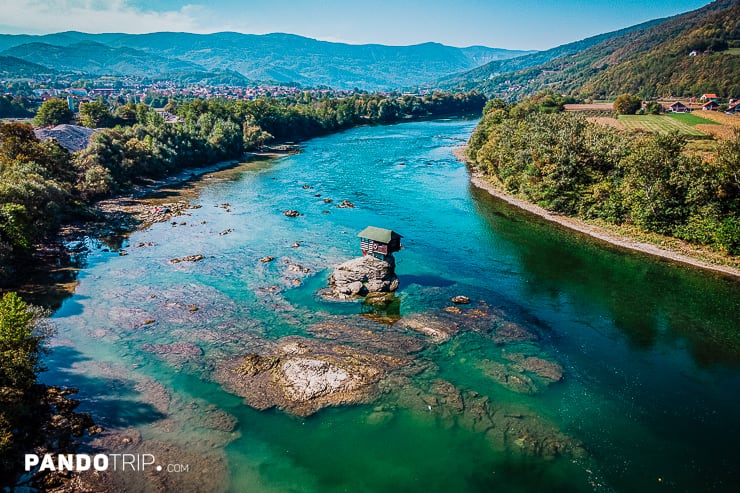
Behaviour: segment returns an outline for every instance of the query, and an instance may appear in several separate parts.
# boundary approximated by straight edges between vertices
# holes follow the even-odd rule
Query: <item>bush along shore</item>
[[[19,283],[16,266],[35,252],[41,243],[53,237],[61,223],[91,216],[91,204],[103,198],[122,193],[136,183],[173,174],[182,169],[207,166],[225,160],[241,159],[247,151],[257,150],[273,140],[280,142],[297,141],[365,124],[386,124],[418,118],[479,113],[486,99],[477,93],[458,94],[436,93],[423,96],[360,94],[345,98],[315,98],[306,93],[295,98],[263,98],[252,101],[216,100],[169,101],[166,110],[178,116],[177,122],[167,123],[159,113],[144,105],[126,104],[86,124],[94,125],[117,124],[112,128],[98,129],[85,149],[71,153],[54,140],[39,141],[29,125],[14,123],[0,125],[0,287]],[[45,121],[49,124],[66,123],[61,121]]]
[[[552,99],[553,95],[540,95],[517,104],[510,104],[498,99],[487,102],[482,119],[469,141],[465,156],[473,168],[475,180],[514,204],[570,227],[618,245],[706,267],[706,262],[726,266],[716,269],[738,276],[738,256],[740,252],[740,130],[736,130],[732,138],[718,142],[713,152],[702,157],[685,151],[686,140],[676,134],[663,135],[640,132],[627,132],[590,122],[574,114],[542,111],[542,100]],[[685,255],[674,255],[649,246],[645,242],[673,245]]]
[[[37,376],[44,368],[41,360],[44,350],[43,341],[52,331],[46,319],[47,314],[43,309],[26,304],[16,293],[7,293],[0,298],[0,479],[0,486],[11,486],[19,480],[22,484],[17,485],[45,491],[65,481],[64,473],[49,472],[40,474],[24,471],[24,455],[28,453],[47,454],[72,453],[75,448],[74,437],[80,437],[86,432],[92,434],[102,431],[93,422],[89,414],[74,412],[80,402],[69,397],[76,389],[48,386],[37,382]]]

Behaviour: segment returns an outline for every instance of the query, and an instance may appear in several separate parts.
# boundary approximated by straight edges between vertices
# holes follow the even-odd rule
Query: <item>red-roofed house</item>
[[[702,101],[712,101],[717,102],[718,97],[716,94],[710,93],[712,94],[703,94],[700,99]]]
[[[707,111],[717,111],[719,107],[719,105],[714,101],[711,100],[702,105],[702,110]]]
[[[740,100],[736,100],[734,103],[729,106],[726,112],[728,114],[740,114]]]

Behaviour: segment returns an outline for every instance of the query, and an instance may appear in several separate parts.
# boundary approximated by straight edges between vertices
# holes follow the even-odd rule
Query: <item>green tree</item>
[[[43,337],[33,335],[33,330],[42,315],[41,311],[32,309],[14,292],[4,294],[0,301],[0,359],[3,363],[0,367],[0,390],[9,388],[22,390],[30,388],[35,382],[37,374],[42,368],[40,362],[41,342]]]
[[[638,137],[631,145],[631,152],[622,162],[624,177],[622,184],[631,219],[638,226],[646,230],[671,235],[676,224],[685,216],[685,208],[681,206],[685,201],[685,189],[674,177],[675,170],[686,167],[684,161],[688,158],[682,154],[686,141],[676,134],[668,135],[655,135]]]
[[[44,370],[40,357],[45,351],[42,343],[51,332],[51,327],[47,322],[48,311],[29,305],[13,292],[4,294],[0,300],[0,476],[5,486],[11,486],[22,471],[23,454],[33,451],[40,453],[68,453],[74,450],[71,436],[81,436],[86,430],[92,434],[98,431],[88,414],[81,414],[73,412],[80,402],[66,397],[77,390],[46,386],[37,382],[38,373]],[[49,477],[41,473],[33,478],[32,483],[43,491],[60,484],[60,477]]]
[[[49,99],[41,105],[35,117],[34,121],[37,126],[56,126],[56,125],[69,123],[74,117],[74,115],[70,109],[66,101],[59,99]]]
[[[617,97],[614,102],[613,107],[615,112],[622,115],[629,115],[634,114],[640,109],[642,104],[642,100],[640,97],[625,93]]]
[[[107,106],[101,101],[92,101],[94,102],[84,103],[80,104],[79,113],[80,121],[81,125],[90,128],[112,127],[114,123],[114,119]]]
[[[127,103],[123,105],[118,107],[114,110],[114,114],[121,124],[126,125],[134,125],[137,121],[137,108],[135,104],[131,103]]]

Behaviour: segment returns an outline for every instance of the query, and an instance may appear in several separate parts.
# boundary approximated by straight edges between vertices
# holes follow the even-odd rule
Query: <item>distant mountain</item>
[[[158,76],[167,73],[189,71],[204,71],[204,68],[194,63],[163,57],[126,47],[114,48],[92,41],[83,41],[65,46],[60,46],[36,42],[13,47],[0,52],[0,56],[10,56],[28,61],[40,62],[49,67],[53,67],[55,71],[97,75],[119,75]]]
[[[42,75],[50,75],[55,73],[55,71],[47,67],[18,58],[9,56],[0,56],[0,78],[12,77],[15,78],[33,78]]]
[[[517,99],[545,89],[597,98],[611,97],[626,92],[638,93],[646,97],[661,95],[694,95],[703,92],[721,92],[727,95],[740,93],[740,69],[738,53],[740,49],[740,32],[738,25],[740,3],[736,0],[717,0],[703,8],[666,19],[660,19],[534,54],[510,60],[493,62],[475,69],[441,81],[438,86],[448,89],[478,90],[492,96]],[[698,56],[689,56],[692,50],[698,50]],[[711,53],[703,53],[710,46],[715,50]]]
[[[229,32],[211,34],[169,33],[155,33],[138,35],[117,33],[95,34],[66,32],[40,36],[18,35],[0,35],[0,54],[38,62],[61,71],[77,70],[98,74],[106,72],[124,75],[158,75],[191,71],[213,71],[238,73],[249,79],[299,83],[310,86],[324,85],[341,89],[385,90],[417,85],[496,60],[506,59],[531,53],[526,51],[508,50],[478,46],[457,48],[435,43],[427,43],[411,46],[359,45],[326,42],[289,34],[253,35]]]

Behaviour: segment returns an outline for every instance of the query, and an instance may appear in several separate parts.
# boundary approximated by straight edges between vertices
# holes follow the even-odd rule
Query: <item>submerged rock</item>
[[[395,395],[399,406],[412,410],[420,417],[435,420],[448,427],[457,426],[485,436],[492,448],[551,459],[559,456],[582,457],[587,455],[581,443],[577,440],[561,432],[554,424],[522,407],[504,406],[492,402],[489,398],[471,390],[460,390],[447,380],[435,379],[427,384],[396,386],[388,390]]]
[[[522,353],[504,353],[503,358],[507,361],[501,362],[486,360],[480,361],[479,366],[485,374],[505,387],[515,392],[527,394],[535,394],[543,390],[549,385],[562,380],[563,376],[563,369],[561,365],[554,361],[535,356],[528,356]]]
[[[297,210],[285,210],[284,212],[283,210],[283,214],[288,217],[297,217],[301,215]]]
[[[355,204],[348,200],[344,200],[339,204],[335,206],[338,208],[355,208]]]
[[[448,341],[454,335],[460,332],[460,325],[444,321],[431,316],[420,314],[416,314],[405,318],[398,324],[400,327],[414,331],[429,337],[435,343],[442,343]]]
[[[145,344],[141,346],[141,349],[146,352],[156,354],[175,354],[187,356],[200,356],[204,353],[201,348],[191,343],[183,342],[178,342],[171,344]]]
[[[197,262],[202,260],[205,259],[205,256],[201,254],[197,254],[195,255],[191,255],[179,258],[174,258],[169,260],[169,262],[175,264],[175,263],[186,262]]]
[[[336,267],[329,280],[331,291],[328,296],[338,299],[349,299],[356,296],[365,296],[370,293],[385,293],[395,291],[398,287],[399,282],[395,272],[395,259],[390,255],[384,261],[373,256],[365,256],[352,259]]]

